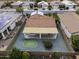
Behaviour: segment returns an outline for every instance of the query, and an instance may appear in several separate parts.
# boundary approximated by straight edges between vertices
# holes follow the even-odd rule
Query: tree
[[[66,8],[65,5],[59,5],[59,9],[62,10],[64,10]]]
[[[36,2],[37,3],[42,1],[46,1],[47,3],[47,0],[35,0]]]
[[[15,48],[13,48],[10,54],[10,59],[21,59],[21,51],[19,49]]]
[[[18,12],[22,13],[23,17],[24,15],[23,10],[24,12],[24,10],[22,6],[20,6],[16,8],[16,12]]]
[[[23,52],[22,55],[22,59],[30,59],[30,54],[27,52]]]
[[[56,14],[58,13],[54,13],[53,16],[55,18],[56,24],[60,24],[60,19],[58,15]]]
[[[51,49],[53,45],[51,41],[47,40],[43,41],[43,43],[46,49]]]
[[[71,39],[72,39],[72,46],[74,50],[79,52],[79,35],[73,35]]]
[[[49,3],[48,8],[49,11],[50,9],[51,11],[52,7]]]
[[[76,9],[76,14],[78,14],[79,16],[79,8],[77,11]]]

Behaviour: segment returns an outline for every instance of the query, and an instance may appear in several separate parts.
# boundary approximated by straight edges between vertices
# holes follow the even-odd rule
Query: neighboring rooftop
[[[23,2],[22,1],[18,1],[11,4],[11,5],[15,6],[16,4],[17,6],[23,4]]]
[[[79,34],[79,15],[75,14],[77,13],[71,12],[66,13],[68,12],[64,12],[63,14],[59,14],[59,16],[61,20],[70,33],[77,33],[78,32]]]
[[[78,5],[72,1],[64,0],[62,2],[62,3],[68,5]]]
[[[14,21],[17,19],[15,18],[17,18],[21,15],[19,14],[6,12],[4,12],[0,14],[0,30],[4,28],[6,25],[10,24]]]

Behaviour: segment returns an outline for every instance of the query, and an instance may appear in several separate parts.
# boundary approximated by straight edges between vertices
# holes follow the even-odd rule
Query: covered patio
[[[25,32],[27,34],[24,34],[25,38],[30,38],[43,39],[56,39],[58,32],[56,28],[25,28],[26,30],[22,32]]]
[[[43,16],[45,15],[39,15],[38,14],[31,16],[26,22],[26,23],[25,27],[23,31],[24,35],[25,38],[29,38],[34,39],[32,38],[37,39],[56,39],[58,32],[57,27],[56,29],[55,19],[54,21],[53,17]]]

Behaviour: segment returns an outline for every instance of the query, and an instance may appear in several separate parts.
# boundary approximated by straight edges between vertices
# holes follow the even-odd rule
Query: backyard
[[[16,38],[16,42],[13,44],[13,47],[16,47],[22,51],[47,51],[60,52],[69,52],[69,51],[61,35],[62,34],[58,34],[58,35],[57,39],[55,39],[51,40],[51,41],[53,45],[54,46],[50,49],[46,49],[43,43],[44,39],[38,39],[40,40],[36,39],[25,39],[23,33],[21,32],[17,39]]]

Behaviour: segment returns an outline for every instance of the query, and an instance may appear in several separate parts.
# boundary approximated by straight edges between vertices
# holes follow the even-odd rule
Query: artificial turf
[[[36,48],[38,44],[35,40],[25,40],[23,44],[25,46],[23,47],[30,48]]]

